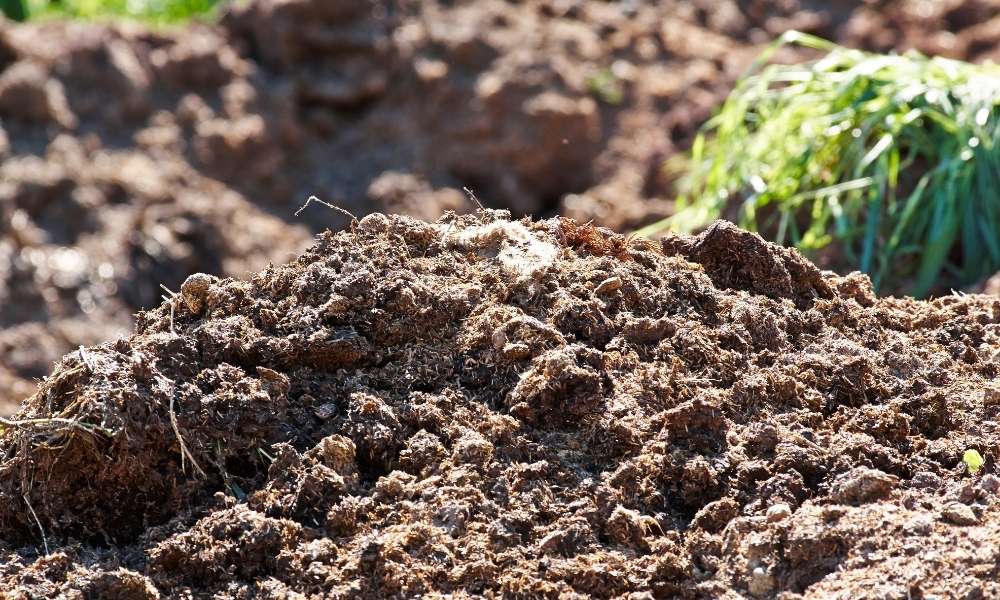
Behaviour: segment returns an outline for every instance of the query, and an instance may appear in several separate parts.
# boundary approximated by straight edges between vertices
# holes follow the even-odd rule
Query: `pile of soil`
[[[340,234],[326,233],[299,259],[240,280],[194,275],[161,306],[139,315],[135,336],[68,354],[0,435],[0,598],[54,597],[377,598],[448,594],[486,597],[983,598],[1000,596],[1000,480],[995,473],[1000,405],[1000,299],[959,295],[927,302],[874,297],[867,277],[822,272],[798,254],[721,222],[698,236],[638,241],[564,218],[513,221],[497,210],[427,222],[373,213]],[[972,447],[987,457],[985,467],[971,476],[961,458]]]
[[[624,231],[671,213],[672,181],[660,165],[681,151],[762,45],[789,28],[811,31],[851,45],[877,49],[910,48],[977,60],[996,58],[1000,8],[993,1],[664,0],[653,4],[633,1],[255,0],[227,8],[217,24],[154,32],[141,26],[51,22],[22,25],[0,22],[0,405],[27,397],[58,355],[124,333],[133,326],[132,313],[158,303],[161,283],[173,290],[193,271],[238,276],[290,258],[305,248],[311,230],[345,223],[341,214],[313,209],[297,220],[291,213],[312,193],[362,216],[377,210],[434,219],[447,210],[467,211],[474,207],[460,189],[471,186],[488,205],[543,216],[557,212]]]

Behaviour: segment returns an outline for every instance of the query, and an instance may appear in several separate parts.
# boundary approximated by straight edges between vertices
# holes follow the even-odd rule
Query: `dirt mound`
[[[342,233],[326,233],[296,262],[262,271],[246,281],[195,276],[159,308],[140,314],[134,337],[68,354],[0,435],[0,540],[0,580],[8,598],[65,595],[135,597],[411,597],[421,594],[545,597],[770,597],[783,592],[811,597],[992,597],[998,594],[998,441],[1000,301],[980,295],[927,301],[876,300],[865,277],[822,274],[799,255],[722,224],[697,237],[644,242],[564,219],[512,221],[498,211],[431,222],[372,214]],[[986,455],[986,467],[968,476],[961,456],[971,447]]]

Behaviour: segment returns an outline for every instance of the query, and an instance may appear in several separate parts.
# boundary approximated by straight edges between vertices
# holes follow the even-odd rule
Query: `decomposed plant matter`
[[[140,314],[134,336],[67,355],[0,435],[0,597],[266,597],[395,598],[442,595],[496,597],[729,597],[791,593],[817,597],[887,596],[917,584],[925,595],[1000,596],[993,551],[1000,539],[1000,511],[992,477],[965,478],[954,465],[974,435],[979,448],[998,447],[992,406],[952,399],[977,397],[998,374],[1000,301],[982,296],[949,297],[932,302],[876,298],[866,277],[825,274],[798,253],[723,222],[698,237],[674,236],[657,243],[562,219],[513,221],[503,212],[484,211],[431,223],[374,213],[342,233],[325,233],[298,259],[239,280],[197,277],[158,307]]]

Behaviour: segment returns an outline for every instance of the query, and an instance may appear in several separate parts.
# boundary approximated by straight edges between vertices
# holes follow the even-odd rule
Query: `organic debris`
[[[1000,371],[1000,301],[983,296],[946,297],[932,302],[874,298],[866,277],[823,274],[796,253],[724,224],[699,237],[625,241],[609,231],[561,219],[512,221],[499,211],[432,222],[373,213],[342,233],[326,233],[299,259],[240,280],[193,277],[187,291],[140,315],[135,336],[68,355],[0,435],[0,597],[383,598],[446,594],[491,597],[771,597],[784,591],[814,597],[996,596],[1000,509],[991,462],[971,481],[957,457],[973,443],[992,454],[1000,448],[996,406],[983,405],[983,389]]]

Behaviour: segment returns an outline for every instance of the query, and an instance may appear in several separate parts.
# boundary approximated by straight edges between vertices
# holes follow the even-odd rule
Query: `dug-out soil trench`
[[[987,598],[1000,596],[997,436],[1000,300],[984,296],[954,296],[928,302],[875,298],[865,277],[822,273],[800,256],[722,222],[695,238],[637,241],[564,218],[512,221],[502,212],[483,212],[428,222],[374,213],[341,233],[326,233],[294,263],[265,269],[244,281],[196,275],[157,308],[140,314],[134,336],[68,354],[0,435],[0,598],[66,597],[371,598],[452,595],[456,597],[789,598]],[[970,447],[987,456],[986,466],[972,476],[961,462]]]
[[[253,0],[228,7],[216,24],[152,31],[142,26],[52,22],[22,25],[0,22],[0,412],[30,394],[55,360],[70,350],[123,335],[133,327],[133,312],[151,307],[193,272],[239,276],[289,259],[308,245],[308,231],[345,223],[336,212],[312,211],[295,220],[291,213],[312,193],[360,215],[379,210],[432,219],[447,210],[467,211],[474,207],[460,190],[469,185],[489,205],[542,216],[558,213],[624,231],[671,213],[672,181],[661,164],[682,150],[762,45],[791,27],[814,32],[850,45],[882,50],[911,48],[973,60],[996,58],[1000,8],[993,0],[943,1],[662,0],[658,1],[494,0]]]

